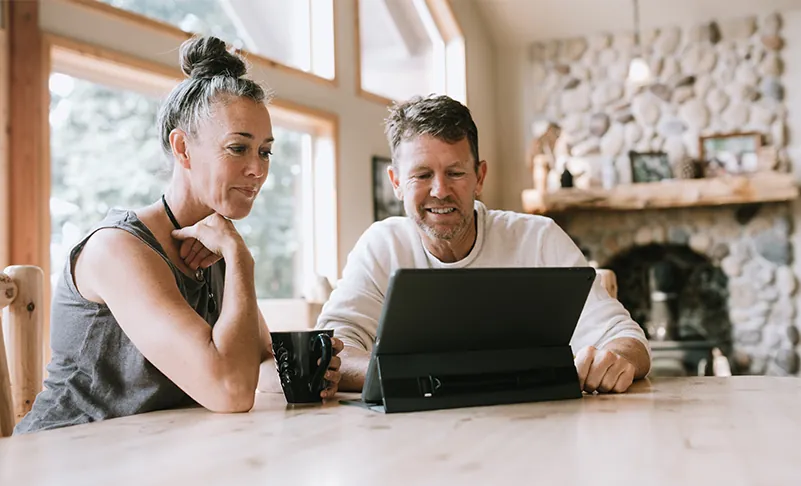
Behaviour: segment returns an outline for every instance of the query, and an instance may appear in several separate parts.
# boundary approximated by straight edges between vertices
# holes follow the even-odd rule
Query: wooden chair
[[[0,308],[3,312],[3,317],[0,321],[0,437],[7,437],[11,435],[14,427],[30,410],[36,395],[42,390],[43,364],[43,309],[44,274],[38,266],[9,266],[0,275]]]

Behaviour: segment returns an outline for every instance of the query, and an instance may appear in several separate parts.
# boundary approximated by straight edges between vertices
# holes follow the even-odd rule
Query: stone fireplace
[[[799,335],[794,323],[796,308],[795,298],[797,283],[791,267],[793,258],[790,246],[791,219],[790,206],[784,202],[752,205],[698,208],[603,212],[599,211],[575,212],[554,217],[582,249],[587,257],[600,267],[613,269],[618,277],[619,298],[635,320],[648,331],[653,306],[651,296],[655,275],[661,274],[662,285],[675,289],[677,341],[711,340],[728,357],[734,374],[796,375],[799,370],[799,358],[795,350]]]

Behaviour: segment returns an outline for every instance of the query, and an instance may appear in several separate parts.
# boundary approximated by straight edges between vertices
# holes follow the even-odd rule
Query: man
[[[479,158],[477,130],[467,107],[445,96],[417,98],[395,106],[386,122],[386,132],[394,161],[388,171],[396,196],[403,202],[407,218],[391,218],[375,223],[363,234],[350,254],[341,280],[322,310],[316,328],[333,330],[345,345],[342,357],[340,390],[358,391],[362,388],[390,276],[396,268],[532,267],[567,267],[588,265],[583,255],[567,234],[549,218],[504,211],[491,211],[475,198],[481,193],[487,170],[487,163]],[[596,278],[571,341],[581,388],[588,392],[625,392],[634,380],[645,376],[650,370],[650,350],[643,331],[618,301],[610,297]],[[465,305],[461,302],[442,302],[442,306]]]

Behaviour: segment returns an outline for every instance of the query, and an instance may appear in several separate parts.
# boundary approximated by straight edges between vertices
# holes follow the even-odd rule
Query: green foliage
[[[51,263],[54,274],[61,271],[68,251],[78,241],[114,207],[133,209],[147,205],[157,200],[165,189],[170,177],[171,164],[161,150],[156,125],[156,117],[160,101],[135,92],[112,88],[57,74],[52,79],[50,122],[51,126]],[[258,298],[285,298],[299,296],[300,290],[296,284],[297,267],[301,254],[298,229],[301,174],[302,140],[303,134],[274,127],[275,142],[268,179],[249,216],[236,224],[256,259],[256,283]]]

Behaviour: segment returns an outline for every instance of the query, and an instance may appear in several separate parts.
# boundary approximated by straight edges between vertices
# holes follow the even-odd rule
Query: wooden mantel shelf
[[[557,213],[578,210],[631,210],[690,207],[789,201],[799,197],[798,186],[792,173],[766,172],[747,176],[729,176],[712,178],[683,180],[677,179],[651,183],[640,183],[620,185],[608,190],[598,188],[582,189],[571,188],[543,194],[535,189],[525,190],[522,195],[524,211],[535,214]]]

